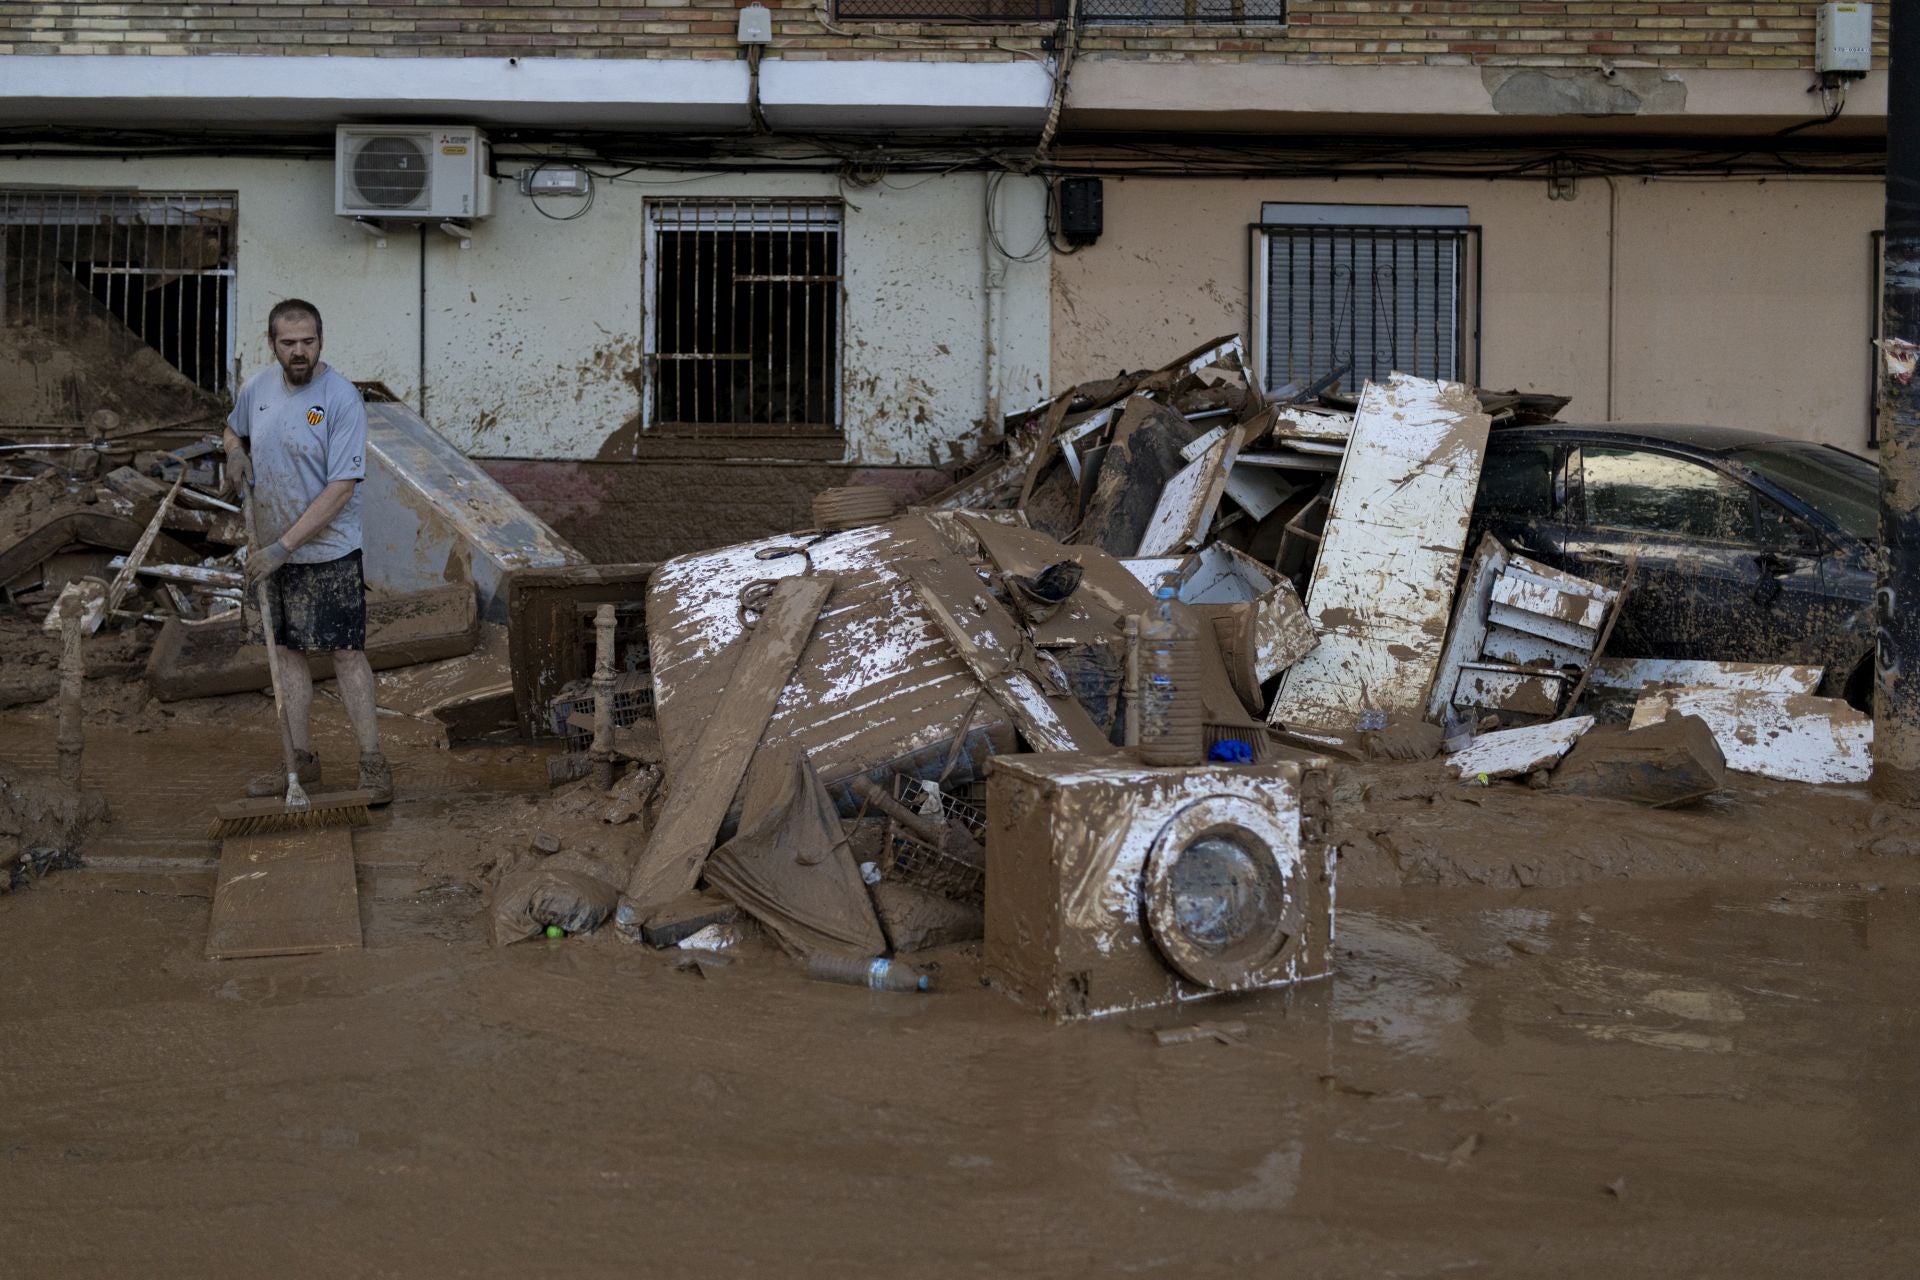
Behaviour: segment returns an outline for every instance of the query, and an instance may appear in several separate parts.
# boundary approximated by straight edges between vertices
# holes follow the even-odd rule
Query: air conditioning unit
[[[487,216],[491,211],[488,143],[485,134],[471,126],[378,125],[342,125],[336,130],[336,213],[343,216],[388,219],[469,219]]]

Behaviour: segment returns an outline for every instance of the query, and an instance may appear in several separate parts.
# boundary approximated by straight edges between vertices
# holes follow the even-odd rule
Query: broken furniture
[[[1327,778],[1323,761],[1244,767],[1149,768],[1113,758],[1051,753],[997,759],[989,773],[985,975],[990,984],[1057,1021],[1085,1018],[1326,977],[1332,958],[1334,853],[1326,841]]]
[[[504,623],[509,620],[508,579],[517,570],[583,565],[586,559],[500,485],[404,404],[391,401],[367,402],[367,463],[361,505],[368,589],[391,594],[414,592],[457,581],[472,584],[483,620]]]
[[[534,738],[566,733],[564,717],[555,723],[555,701],[563,689],[589,679],[594,667],[594,616],[599,605],[614,604],[616,614],[614,665],[619,672],[636,674],[650,669],[645,618],[645,595],[653,564],[618,564],[516,569],[507,579],[509,650],[516,713],[523,735]],[[591,714],[591,699],[585,707],[568,707]]]
[[[267,689],[270,683],[264,644],[250,642],[238,612],[200,623],[174,618],[164,624],[147,661],[147,678],[156,698],[165,701]],[[368,599],[368,659],[376,670],[460,656],[473,650],[480,634],[472,586],[458,582],[400,596]],[[310,658],[316,680],[332,675],[331,655],[314,653]]]
[[[1678,715],[1698,716],[1708,724],[1729,769],[1781,780],[1815,783],[1863,783],[1872,775],[1873,719],[1839,699],[1762,689],[1681,687],[1660,689],[1643,695],[1635,709],[1631,727],[1638,729]]]

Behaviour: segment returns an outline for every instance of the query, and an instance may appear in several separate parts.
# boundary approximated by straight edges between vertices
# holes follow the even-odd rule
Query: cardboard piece
[[[802,960],[816,951],[874,957],[888,948],[834,804],[811,766],[796,751],[760,752],[749,773],[739,832],[707,859],[706,875],[710,884],[764,924],[788,953]]]
[[[351,829],[335,827],[233,837],[223,841],[205,955],[209,960],[304,954],[360,948],[362,943]]]

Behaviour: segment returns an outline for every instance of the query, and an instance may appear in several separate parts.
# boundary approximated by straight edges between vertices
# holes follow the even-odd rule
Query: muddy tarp
[[[817,951],[873,957],[888,948],[835,807],[811,765],[798,752],[761,750],[748,773],[741,824],[734,838],[713,852],[706,862],[706,880],[766,926],[789,953],[801,959]]]
[[[496,886],[487,921],[493,946],[503,946],[533,937],[549,926],[558,926],[569,934],[591,932],[610,916],[618,902],[619,888],[589,872],[548,864],[508,874]]]

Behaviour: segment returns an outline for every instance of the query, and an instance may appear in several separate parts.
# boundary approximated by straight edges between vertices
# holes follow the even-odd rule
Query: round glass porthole
[[[1300,931],[1304,909],[1287,870],[1295,865],[1293,846],[1275,822],[1267,821],[1244,800],[1213,796],[1184,809],[1159,835],[1149,856],[1143,904],[1153,943],[1172,968],[1190,981],[1221,989],[1258,984],[1266,979],[1262,971]]]

